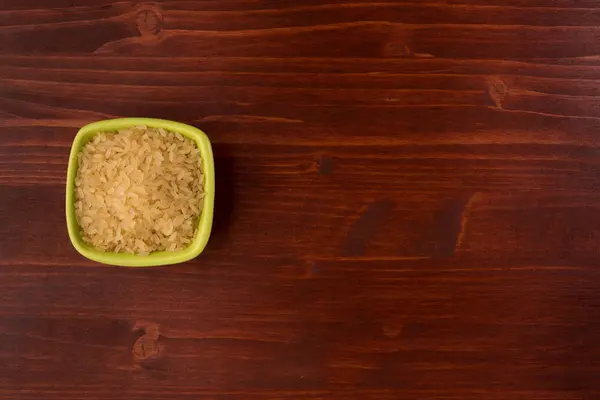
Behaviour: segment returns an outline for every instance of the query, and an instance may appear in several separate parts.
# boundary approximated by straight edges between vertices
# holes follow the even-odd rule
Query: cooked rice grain
[[[176,251],[187,247],[194,237],[203,203],[203,183],[202,162],[198,148],[193,141],[179,134],[160,129],[138,126],[111,133],[98,133],[83,148],[78,157],[78,169],[75,184],[75,209],[83,240],[94,247],[104,251],[130,253],[144,255],[156,251]]]

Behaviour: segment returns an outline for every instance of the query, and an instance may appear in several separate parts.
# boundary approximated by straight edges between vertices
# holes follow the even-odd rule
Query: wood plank
[[[595,389],[596,368],[589,352],[597,348],[594,331],[599,318],[589,311],[598,307],[596,292],[600,269],[524,268],[486,268],[485,264],[454,262],[452,270],[435,261],[388,261],[322,262],[307,275],[280,262],[258,261],[227,266],[206,265],[202,268],[172,267],[140,271],[76,267],[45,268],[26,265],[2,268],[0,318],[3,327],[0,351],[10,362],[1,364],[4,394],[17,385],[37,387],[44,382],[53,382],[55,392],[76,397],[83,387],[103,395],[99,385],[125,385],[133,395],[144,395],[143,383],[151,378],[155,393],[169,395],[174,382],[185,383],[193,394],[231,396],[244,390],[272,391],[272,395],[291,387],[311,398],[317,398],[323,385],[342,385],[368,393],[376,387],[418,390],[426,385],[429,394],[478,392],[481,382],[486,380],[487,390],[511,392],[532,390],[531,382],[539,382],[535,390],[569,391],[582,387]],[[139,362],[131,352],[140,336],[152,328],[159,331],[160,357]],[[82,386],[66,388],[76,370]],[[22,365],[34,367],[32,373],[24,375],[19,372]]]
[[[566,57],[594,56],[598,49],[594,47],[598,14],[594,8],[559,8],[563,17],[558,25],[554,16],[557,8],[474,5],[457,6],[434,2],[415,3],[403,2],[396,4],[387,2],[350,4],[318,2],[301,7],[285,2],[276,8],[263,8],[260,3],[244,2],[231,4],[238,10],[206,10],[186,9],[186,2],[176,3],[175,9],[158,5],[142,5],[135,7],[120,3],[101,2],[94,7],[73,8],[66,19],[58,10],[51,12],[36,9],[5,12],[5,26],[0,26],[0,54],[59,53],[70,54],[83,53],[161,55],[176,47],[179,54],[202,56],[227,55],[231,56],[382,57],[403,57],[411,54],[444,58],[453,57],[524,59],[534,57],[555,57],[558,52]],[[316,47],[311,44],[317,39],[329,46]]]

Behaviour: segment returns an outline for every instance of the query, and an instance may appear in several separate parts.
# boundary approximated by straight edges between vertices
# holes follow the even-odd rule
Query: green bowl
[[[199,255],[204,249],[209,239],[212,225],[215,189],[213,156],[210,142],[207,136],[200,130],[192,126],[172,121],[148,118],[123,118],[100,121],[89,124],[80,129],[73,142],[69,159],[66,187],[66,218],[69,237],[76,250],[82,255],[91,260],[106,264],[131,267],[144,267],[174,264],[187,261]],[[137,255],[102,251],[94,248],[83,241],[80,234],[80,229],[75,214],[74,200],[75,196],[75,179],[77,171],[77,157],[83,146],[98,132],[110,132],[136,125],[143,125],[155,128],[162,128],[173,132],[177,132],[195,141],[200,150],[203,163],[204,175],[204,205],[199,221],[198,229],[195,237],[188,247],[180,251],[166,252],[154,252],[148,255],[142,256]]]

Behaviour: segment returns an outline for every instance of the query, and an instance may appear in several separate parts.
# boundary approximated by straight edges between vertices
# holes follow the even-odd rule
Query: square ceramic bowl
[[[106,264],[133,267],[144,267],[174,264],[187,261],[197,256],[204,250],[209,238],[212,225],[215,189],[214,176],[214,164],[211,146],[209,139],[202,131],[192,126],[172,121],[147,118],[123,118],[100,121],[92,123],[81,128],[74,139],[69,158],[66,187],[66,218],[69,236],[74,247],[80,254],[91,260]],[[94,248],[83,241],[80,234],[80,229],[75,214],[75,178],[77,173],[78,155],[84,145],[96,134],[100,132],[111,132],[137,125],[143,125],[155,128],[162,128],[169,131],[177,132],[193,140],[199,148],[203,163],[204,175],[204,191],[205,195],[203,208],[199,221],[198,229],[195,237],[188,247],[180,251],[168,252],[154,252],[146,256],[102,251]]]

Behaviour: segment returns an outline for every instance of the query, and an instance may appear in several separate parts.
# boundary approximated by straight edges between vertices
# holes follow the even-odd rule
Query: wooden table
[[[0,0],[0,399],[413,400],[599,399],[600,386],[600,2],[591,0],[440,0],[357,2],[334,0],[235,0],[140,2],[101,0]],[[64,218],[64,184],[69,147],[78,128],[92,121],[121,116],[161,117],[197,125],[211,137],[216,158],[217,201],[213,235],[205,252],[194,261],[174,267],[143,269],[105,267],[82,258],[69,245]]]

